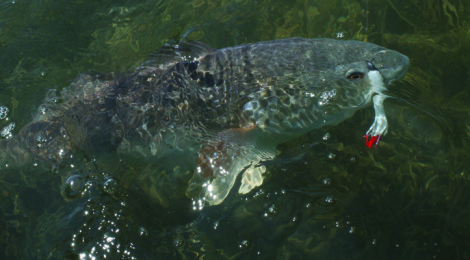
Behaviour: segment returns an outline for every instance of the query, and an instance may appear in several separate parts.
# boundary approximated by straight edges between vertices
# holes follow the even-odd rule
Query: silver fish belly
[[[188,186],[201,186],[203,195],[194,201],[194,208],[202,208],[204,204],[219,205],[227,196],[234,185],[238,175],[242,173],[239,193],[245,194],[262,184],[265,168],[256,166],[260,161],[275,158],[277,145],[323,126],[334,125],[352,116],[358,109],[373,104],[375,109],[375,121],[367,133],[367,146],[373,147],[387,131],[387,122],[383,106],[386,96],[383,92],[391,82],[401,79],[408,69],[409,61],[407,57],[397,52],[367,42],[293,38],[244,45],[216,50],[198,42],[182,42],[177,45],[165,46],[134,72],[117,79],[101,74],[83,74],[66,90],[60,94],[65,101],[62,105],[46,102],[41,113],[15,137],[0,143],[2,157],[17,165],[37,157],[55,164],[61,163],[73,149],[116,151],[121,154],[130,154],[172,166],[185,165],[195,173]],[[141,179],[143,183],[149,176]]]

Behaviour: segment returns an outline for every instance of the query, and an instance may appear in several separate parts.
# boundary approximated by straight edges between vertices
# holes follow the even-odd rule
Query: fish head
[[[351,116],[355,111],[372,103],[372,97],[383,92],[391,82],[402,79],[409,66],[409,59],[403,54],[374,44],[358,41],[345,41],[329,39],[310,39],[295,38],[282,41],[277,41],[258,50],[253,60],[257,67],[252,71],[264,87],[252,99],[244,105],[243,111],[252,123],[270,132],[298,135],[322,126],[336,124]],[[262,59],[262,63],[255,62]]]
[[[403,78],[409,67],[409,59],[404,55],[396,51],[392,50],[370,43],[359,41],[344,41],[328,39],[314,39],[309,42],[310,47],[306,50],[305,55],[299,55],[298,62],[306,65],[299,67],[302,68],[297,76],[301,79],[299,86],[314,89],[352,89],[361,90],[366,93],[370,90],[376,91],[385,90],[389,84]],[[381,80],[374,81],[377,77]],[[382,86],[374,85],[378,83]]]

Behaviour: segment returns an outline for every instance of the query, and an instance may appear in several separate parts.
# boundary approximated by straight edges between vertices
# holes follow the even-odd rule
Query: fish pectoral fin
[[[245,170],[243,173],[240,187],[238,191],[241,194],[246,194],[256,187],[260,186],[263,182],[263,175],[266,171],[266,167],[265,166],[261,166],[251,165],[251,167]]]
[[[236,182],[237,177],[242,173],[240,186],[238,190],[239,194],[246,194],[263,183],[263,174],[267,169],[263,166],[259,166],[258,163],[263,160],[269,160],[274,158],[276,151],[274,145],[268,145],[264,143],[257,142],[257,136],[261,134],[259,129],[253,128],[241,128],[239,129],[231,129],[220,132],[216,137],[205,143],[199,152],[196,168],[198,175],[203,178],[203,198],[211,205],[215,205],[219,204],[226,198]]]

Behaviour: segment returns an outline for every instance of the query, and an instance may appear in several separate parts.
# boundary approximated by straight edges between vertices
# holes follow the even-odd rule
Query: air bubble
[[[326,185],[330,185],[331,183],[331,179],[329,178],[324,178],[322,181],[323,184]]]
[[[248,248],[250,245],[249,241],[248,240],[244,240],[239,244],[239,248],[244,249]]]
[[[327,140],[330,138],[330,134],[328,131],[323,137],[322,139],[326,141]]]
[[[329,155],[328,153],[328,159],[334,159],[336,155],[334,153],[330,153]]]
[[[86,182],[86,178],[82,175],[74,175],[70,177],[69,177],[64,184],[63,188],[62,190],[64,195],[69,198],[74,198],[80,195],[81,191],[84,189]]]

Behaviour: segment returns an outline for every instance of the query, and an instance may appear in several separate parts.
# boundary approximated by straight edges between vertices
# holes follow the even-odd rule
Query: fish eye
[[[347,75],[347,77],[348,80],[353,80],[362,79],[364,77],[364,73],[358,72],[353,72]]]

